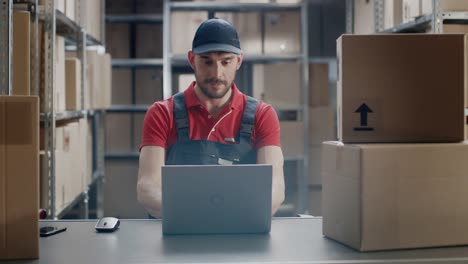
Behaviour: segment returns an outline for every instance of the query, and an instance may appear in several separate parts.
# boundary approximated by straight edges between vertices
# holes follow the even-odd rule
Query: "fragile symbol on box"
[[[354,113],[360,113],[360,127],[356,127],[355,126],[354,131],[372,131],[375,129],[371,127],[368,127],[368,113],[373,113],[373,111],[368,107],[366,103],[364,103],[357,109],[356,109]]]

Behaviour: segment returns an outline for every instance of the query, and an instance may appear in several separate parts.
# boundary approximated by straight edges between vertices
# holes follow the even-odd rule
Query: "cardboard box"
[[[135,52],[136,58],[162,58],[163,42],[162,24],[138,24],[136,27],[136,47]],[[186,33],[174,31],[173,35],[174,34],[184,34]]]
[[[192,42],[196,31],[199,25],[208,18],[207,12],[201,11],[197,11],[195,12],[172,12],[171,15],[171,32],[171,48],[170,52],[173,54],[182,55],[186,55],[188,51],[192,49]]]
[[[64,112],[66,109],[66,94],[65,67],[66,69],[65,60],[65,37],[56,36],[55,59],[56,62],[55,67],[55,96],[56,94],[55,103],[55,112]]]
[[[218,12],[215,16],[230,22],[237,30],[239,36],[241,48],[244,54],[252,54],[257,55],[263,53],[262,30],[262,25],[261,14],[254,12],[248,12],[230,13]]]
[[[388,1],[384,1],[384,29],[387,29],[395,26],[401,24],[403,20],[402,16],[403,8],[403,0],[390,0],[392,1],[386,0]],[[428,0],[431,1],[432,3],[432,0]],[[425,0],[420,0],[423,1]]]
[[[337,139],[336,133],[335,110],[330,105],[325,107],[309,107],[309,140],[309,144],[314,145],[320,144],[325,141],[331,141]]]
[[[130,58],[130,24],[112,23],[106,23],[106,51],[110,53],[113,58]]]
[[[301,24],[300,13],[296,12],[267,12],[265,15],[265,23],[264,25],[265,33],[263,45],[264,45],[264,54],[291,54],[295,55],[301,53]]]
[[[374,0],[354,0],[354,25],[353,34],[370,34],[375,32],[375,28],[374,5]]]
[[[37,96],[0,96],[0,215],[0,260],[11,259],[37,259],[39,255],[38,211],[39,207],[39,101]]]
[[[135,146],[132,146],[132,130],[133,126],[132,121],[132,115],[123,113],[109,113],[106,115],[105,124],[106,131],[105,142],[105,148],[107,153],[116,153],[129,152],[133,150]],[[119,131],[119,133],[115,133],[115,131]]]
[[[329,95],[329,71],[327,63],[315,63],[313,64],[309,64],[309,106],[313,107],[328,106],[330,98]]]
[[[284,157],[296,157],[304,155],[304,123],[299,121],[280,121],[280,138],[282,151]]]
[[[465,56],[465,35],[433,34],[380,34],[378,35],[343,35],[338,41],[339,78],[337,86],[338,122],[338,139],[346,143],[383,142],[459,142],[464,140]]]
[[[112,90],[112,71],[111,58],[110,54],[107,53],[100,56],[101,74],[101,82],[100,97],[99,95],[100,101],[100,108],[102,109],[106,109],[111,108]]]
[[[132,75],[132,70],[123,68],[112,68],[112,104],[117,105],[128,105],[132,104],[132,91],[131,91],[132,81],[131,77]],[[138,82],[138,80],[135,81]]]
[[[468,3],[467,1],[453,0],[442,0],[444,1],[440,1],[440,5],[441,9],[445,11],[460,12],[467,12],[468,10]]]
[[[420,6],[421,4],[421,15],[424,15],[431,14],[433,10],[433,0],[419,0],[421,1]],[[444,2],[443,0],[442,2]],[[458,2],[460,2],[459,0]]]
[[[94,50],[88,50],[86,52],[88,67],[87,66],[88,73],[89,87],[88,85],[89,93],[89,105],[85,102],[85,109],[97,109],[99,102],[99,96],[98,96],[101,83],[101,76],[100,71],[101,67],[99,57],[100,55]],[[86,94],[85,96],[85,100],[86,102]]]
[[[438,144],[373,144],[349,145],[338,142],[328,142],[323,144],[322,161],[323,193],[323,231],[324,235],[359,250],[364,251],[460,245],[468,245],[468,193],[466,189],[468,182],[468,143]]]
[[[150,105],[157,101],[162,100],[163,96],[162,79],[162,69],[137,69],[135,72],[135,94],[136,104],[145,105]],[[131,91],[131,86],[127,87],[127,89]]]
[[[253,97],[260,99],[277,107],[282,108],[297,108],[301,103],[301,66],[297,63],[282,63],[280,64],[263,64],[253,65]]]
[[[106,170],[106,182],[104,185],[104,215],[110,215],[121,218],[134,219],[148,218],[148,214],[141,204],[137,201],[137,194],[136,190],[138,170],[138,160],[120,160],[116,161],[108,160],[105,162]],[[129,186],[135,186],[135,188],[129,188]]]
[[[65,0],[65,15],[73,21],[75,21],[75,0]]]
[[[66,61],[66,110],[78,110],[82,109],[81,100],[82,95],[81,94],[81,61],[76,58],[67,58]]]
[[[443,24],[443,33],[451,33],[464,34],[468,34],[468,25],[456,24]],[[465,94],[465,107],[468,107],[468,67],[466,64],[465,66],[465,90],[467,91]],[[465,46],[465,62],[468,62],[468,46]],[[467,45],[467,43],[464,44]]]
[[[193,74],[182,74],[178,75],[178,91],[181,92],[185,91],[191,84],[194,80],[195,82],[195,75]]]
[[[30,95],[30,49],[30,13],[22,11],[13,11],[13,52],[12,59],[13,61],[12,66],[13,72],[12,83],[13,87],[12,92],[13,95]]]
[[[408,22],[421,15],[421,5],[420,0],[403,0],[402,7],[403,8],[402,15],[403,22]]]

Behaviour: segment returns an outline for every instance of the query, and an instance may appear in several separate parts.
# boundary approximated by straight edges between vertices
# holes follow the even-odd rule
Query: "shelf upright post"
[[[354,32],[354,0],[346,0],[346,11],[345,9],[346,15],[346,33],[349,34],[353,34]]]
[[[302,108],[302,115],[304,135],[304,155],[302,163],[302,170],[298,170],[300,179],[299,182],[299,188],[298,192],[299,196],[298,211],[301,213],[308,213],[309,205],[308,207],[309,195],[308,189],[309,181],[309,141],[308,137],[309,133],[309,75],[308,30],[308,1],[303,0],[300,8],[301,30],[301,46],[302,54],[301,58],[302,70]]]
[[[56,15],[55,11],[54,0],[47,0],[44,7],[45,19],[45,25],[44,29],[45,39],[44,47],[45,61],[45,100],[44,104],[45,118],[45,165],[49,188],[48,199],[49,215],[56,220],[58,212],[56,211],[55,194],[55,143],[55,122],[56,120],[54,103],[55,87],[55,50],[56,28]]]
[[[443,30],[442,9],[440,5],[440,0],[432,0],[433,5],[432,20],[432,31],[435,33],[441,33],[444,31]]]
[[[13,47],[12,28],[13,27],[12,20],[12,9],[13,5],[12,0],[4,0],[0,7],[0,95],[12,95],[12,51]]]
[[[163,49],[163,99],[166,99],[172,96],[172,57],[170,48],[171,42],[171,0],[164,0],[163,7]]]
[[[385,29],[384,26],[384,21],[385,7],[384,0],[374,0],[374,27],[375,25],[374,32],[376,32],[377,33],[382,31]]]
[[[39,72],[40,68],[39,59],[39,21],[38,4],[38,0],[32,0],[31,9],[31,15],[32,29],[30,35],[30,59],[31,63],[30,72],[31,79],[30,94],[39,96]]]

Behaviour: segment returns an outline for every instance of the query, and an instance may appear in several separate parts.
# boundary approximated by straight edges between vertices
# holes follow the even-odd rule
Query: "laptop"
[[[249,233],[269,233],[271,228],[272,178],[272,165],[250,164],[248,165],[167,165],[162,167],[162,226],[164,235],[189,234],[226,234]]]

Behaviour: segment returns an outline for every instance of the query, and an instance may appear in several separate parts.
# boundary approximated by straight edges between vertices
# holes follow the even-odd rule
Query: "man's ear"
[[[242,64],[243,60],[243,57],[244,55],[242,51],[238,56],[237,54],[237,70],[239,70]]]
[[[189,50],[187,56],[188,56],[188,60],[192,69],[194,69],[195,54],[191,51],[193,50]]]

